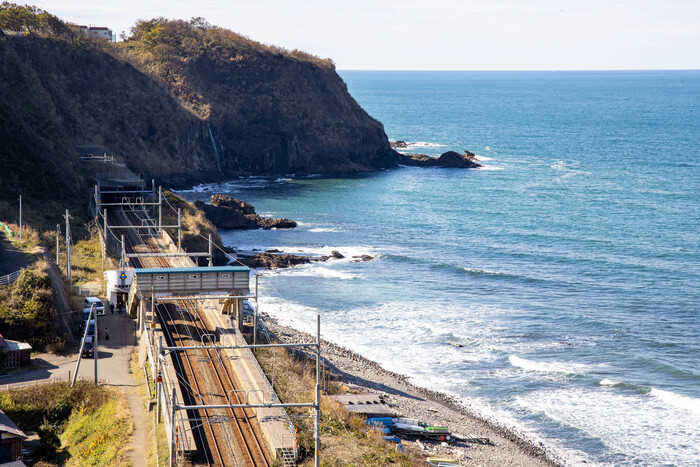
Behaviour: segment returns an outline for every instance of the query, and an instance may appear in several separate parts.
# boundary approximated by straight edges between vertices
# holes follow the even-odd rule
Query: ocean
[[[549,448],[568,461],[605,465],[700,465],[700,71],[583,72],[416,72],[342,71],[350,93],[369,114],[383,123],[390,139],[411,142],[408,151],[436,155],[448,150],[476,152],[484,168],[471,170],[403,168],[340,178],[248,178],[183,191],[189,199],[206,199],[215,191],[250,201],[260,214],[294,219],[300,223],[295,230],[221,231],[223,242],[234,247],[325,253],[338,250],[347,258],[266,273],[261,279],[261,310],[300,330],[313,331],[315,313],[321,313],[323,337],[372,359],[389,370],[408,375],[414,384],[452,394],[473,410]],[[352,256],[373,255],[372,262],[355,262]]]

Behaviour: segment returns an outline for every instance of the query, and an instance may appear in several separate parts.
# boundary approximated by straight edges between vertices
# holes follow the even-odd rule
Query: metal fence
[[[20,274],[21,270],[19,270],[14,272],[7,275],[1,276],[0,277],[0,286],[3,285],[8,285],[16,281],[18,278]]]

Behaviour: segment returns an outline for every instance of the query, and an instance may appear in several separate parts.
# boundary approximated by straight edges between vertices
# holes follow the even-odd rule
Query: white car
[[[85,311],[89,312],[93,303],[95,304],[95,310],[98,315],[105,315],[105,307],[102,301],[97,297],[86,297],[84,301],[84,313]]]

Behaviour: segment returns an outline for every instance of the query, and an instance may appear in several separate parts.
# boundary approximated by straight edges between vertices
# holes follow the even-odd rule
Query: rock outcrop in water
[[[215,194],[210,197],[210,205],[198,200],[194,203],[196,207],[204,212],[206,216],[217,228],[226,229],[250,229],[293,228],[297,226],[296,222],[286,218],[273,219],[260,216],[256,213],[254,208],[251,204],[241,200],[233,198],[227,195]]]
[[[251,268],[262,268],[267,269],[292,267],[301,264],[306,264],[315,261],[325,261],[329,257],[314,257],[284,253],[261,252],[251,256],[238,255],[237,261]]]
[[[405,165],[423,167],[465,168],[477,168],[482,166],[475,161],[476,155],[467,150],[463,155],[453,151],[447,151],[437,158],[421,154],[414,154],[402,155],[402,163]]]
[[[404,149],[408,147],[408,143],[407,142],[402,140],[397,140],[399,141],[390,141],[390,146],[394,149]]]

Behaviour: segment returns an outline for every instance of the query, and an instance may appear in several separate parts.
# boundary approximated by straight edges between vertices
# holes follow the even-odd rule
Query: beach
[[[407,448],[426,456],[438,456],[459,460],[464,466],[559,466],[565,464],[555,454],[527,440],[508,428],[480,418],[448,395],[418,387],[410,383],[405,376],[385,370],[378,364],[335,344],[322,340],[322,350],[323,368],[356,393],[370,393],[382,395],[398,416],[419,420],[437,426],[445,426],[454,434],[462,438],[471,438],[479,441],[457,441],[448,446],[428,442],[402,441]],[[262,325],[274,336],[284,342],[293,343],[313,341],[313,337],[289,327],[280,325],[274,318],[263,314]]]

